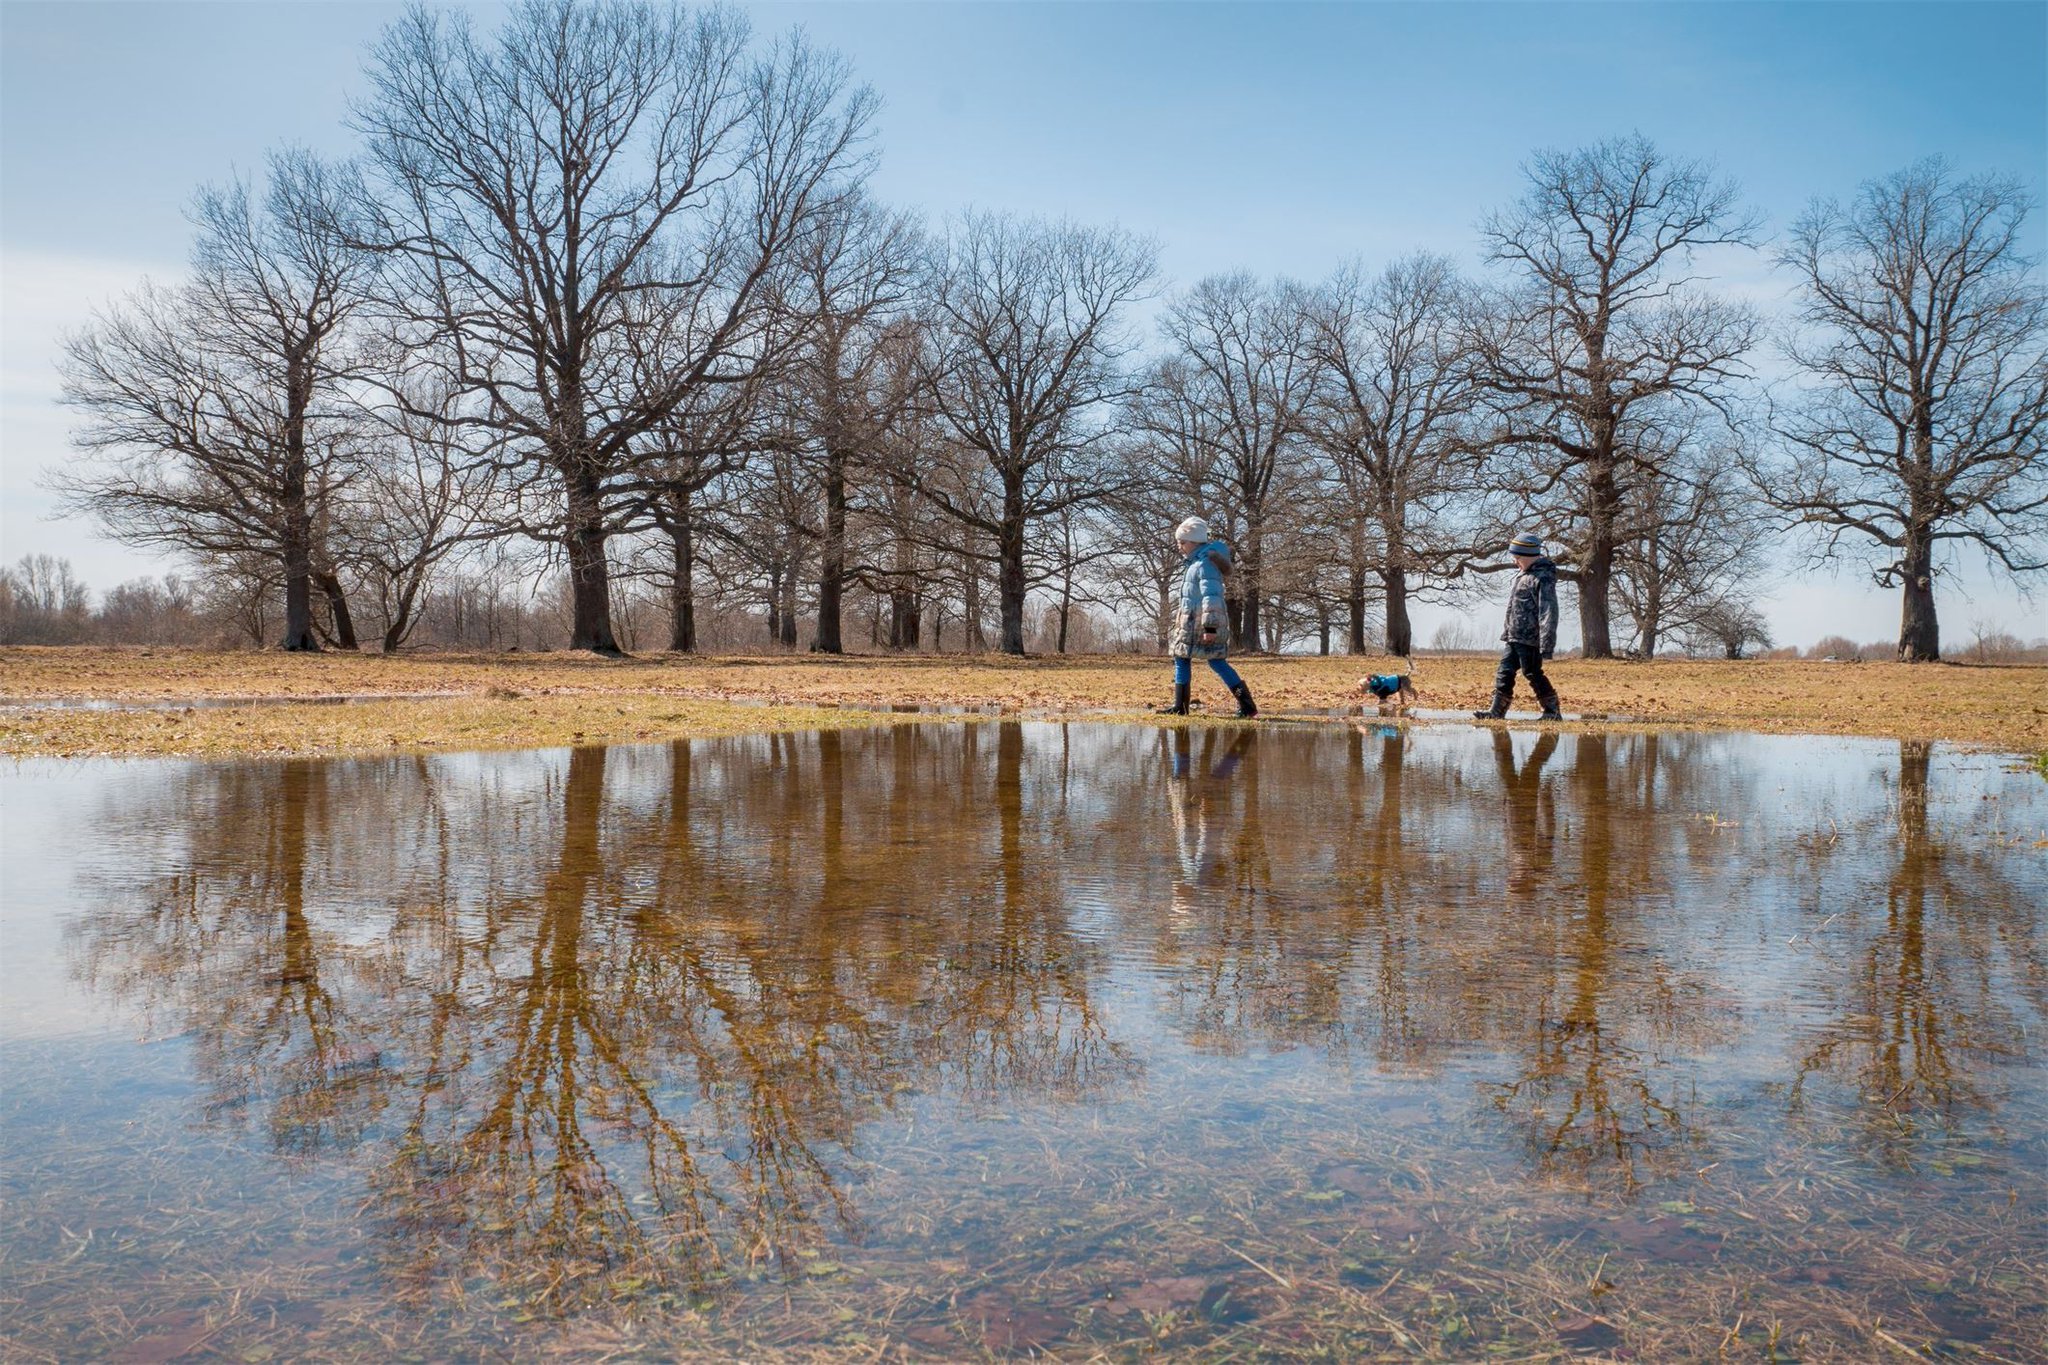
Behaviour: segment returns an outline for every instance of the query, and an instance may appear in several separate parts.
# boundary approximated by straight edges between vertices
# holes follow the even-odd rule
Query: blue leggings
[[[1234,690],[1241,685],[1241,677],[1224,659],[1214,658],[1207,661],[1212,669],[1228,689]],[[1190,684],[1192,675],[1191,660],[1186,657],[1175,657],[1174,662],[1174,681],[1177,686]]]

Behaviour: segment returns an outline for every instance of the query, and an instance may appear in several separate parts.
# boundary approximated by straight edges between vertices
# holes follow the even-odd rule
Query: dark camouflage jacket
[[[1554,563],[1547,557],[1538,557],[1528,569],[1517,574],[1509,594],[1501,639],[1508,643],[1537,646],[1545,657],[1553,652],[1557,634],[1559,613],[1555,581],[1556,573]]]

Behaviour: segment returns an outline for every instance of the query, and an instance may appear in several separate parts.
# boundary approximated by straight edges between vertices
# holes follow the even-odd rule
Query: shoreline
[[[886,724],[917,719],[1016,716],[1175,724],[1150,712],[1168,690],[1166,661],[1146,656],[678,656],[659,654],[616,660],[569,654],[298,655],[143,648],[11,647],[0,650],[0,754],[16,757],[270,757],[508,749],[671,740]],[[1552,665],[1573,728],[1721,730],[1939,741],[2024,756],[2048,753],[2048,667],[1995,665],[1661,660],[1645,663],[1562,659]],[[1358,708],[1355,680],[1366,672],[1411,671],[1424,692],[1417,723],[1443,723],[1485,703],[1494,659],[1473,653],[1397,660],[1376,656],[1249,656],[1238,660],[1264,711],[1282,719],[1339,722]],[[1196,696],[1208,705],[1187,723],[1237,723],[1220,691],[1197,678]]]

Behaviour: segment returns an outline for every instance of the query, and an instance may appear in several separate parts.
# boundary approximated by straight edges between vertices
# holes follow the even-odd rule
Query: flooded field
[[[9,1360],[1070,1357],[1539,1359],[1574,1353],[1633,1359],[2043,1359],[2048,1339],[2048,783],[1995,757],[1886,741],[1314,724],[1173,731],[1102,724],[930,722],[881,729],[620,748],[328,762],[27,762],[0,769],[6,833],[0,971],[0,1355]]]

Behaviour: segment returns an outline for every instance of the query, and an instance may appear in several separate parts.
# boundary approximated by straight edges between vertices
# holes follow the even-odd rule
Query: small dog
[[[1359,680],[1357,690],[1374,698],[1377,702],[1379,715],[1402,714],[1421,696],[1408,675],[1389,674],[1385,675],[1369,675]]]

